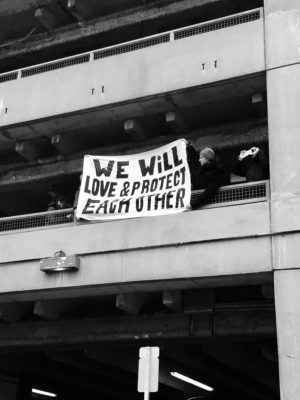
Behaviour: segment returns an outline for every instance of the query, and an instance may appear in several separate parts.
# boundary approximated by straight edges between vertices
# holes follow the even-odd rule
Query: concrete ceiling
[[[3,41],[25,37],[34,27],[38,33],[44,30],[38,19],[35,17],[35,13],[38,8],[45,8],[55,16],[57,21],[57,26],[62,26],[69,25],[77,21],[72,13],[71,8],[68,8],[68,0],[0,0],[0,30]],[[85,14],[82,15],[85,20],[91,19],[128,9],[144,5],[146,3],[141,0],[100,0],[84,0],[84,6]]]

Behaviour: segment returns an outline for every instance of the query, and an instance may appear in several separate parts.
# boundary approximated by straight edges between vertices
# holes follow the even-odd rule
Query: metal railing
[[[259,10],[254,10],[254,11],[236,15],[236,16],[229,17],[222,19],[206,23],[203,23],[199,25],[182,29],[176,31],[174,35],[174,39],[177,40],[187,37],[202,34],[238,25],[254,21],[260,19],[261,15]]]
[[[16,216],[10,217],[0,218],[0,233],[4,232],[13,231],[17,231],[27,229],[41,228],[43,227],[47,228],[54,225],[60,225],[65,224],[74,223],[74,209],[62,209],[64,210],[59,210],[30,214]]]
[[[23,78],[34,75],[42,73],[59,69],[65,68],[69,66],[85,63],[90,61],[90,54],[88,53],[82,55],[53,62],[25,69],[21,71],[21,78]]]
[[[71,207],[70,209],[57,210],[31,214],[10,217],[0,218],[0,234],[6,232],[25,230],[30,230],[38,228],[43,229],[47,229],[51,227],[64,225],[67,224],[80,224],[81,222],[75,220],[74,211]],[[269,181],[261,181],[255,182],[224,186],[219,189],[209,204],[204,207],[209,208],[224,206],[236,205],[255,202],[266,201],[269,199]],[[198,197],[202,190],[192,192],[192,198]]]
[[[262,18],[263,8],[259,8],[201,23],[146,37],[91,51],[91,52],[79,54],[72,56],[40,64],[35,65],[21,69],[0,74],[0,84],[13,80],[26,78],[38,74],[49,72],[55,70],[72,66],[78,64],[93,62],[104,58],[122,54],[147,48],[147,47],[154,46],[186,38],[187,37],[206,33],[217,30],[225,29],[233,26],[252,22]]]
[[[268,200],[270,198],[269,191],[269,183],[268,179],[263,181],[249,182],[241,184],[237,184],[226,186],[220,187],[209,203],[204,208],[210,208],[240,204],[262,201]],[[192,198],[197,198],[202,191],[203,190],[199,190],[193,192]]]

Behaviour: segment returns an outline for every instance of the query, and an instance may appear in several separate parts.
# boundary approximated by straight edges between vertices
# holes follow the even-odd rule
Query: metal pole
[[[150,369],[151,355],[151,347],[147,347],[147,356],[146,360],[147,360],[146,364],[145,373],[145,387],[144,396],[144,400],[149,400],[150,396],[150,375],[151,367]]]

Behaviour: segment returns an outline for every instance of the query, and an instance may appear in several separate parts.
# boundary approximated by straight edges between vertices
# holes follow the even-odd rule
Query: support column
[[[300,98],[300,5],[299,0],[265,0],[266,46],[267,91],[270,159],[272,221],[273,233],[295,230],[299,231],[300,225],[300,158],[299,154],[300,144],[300,114],[299,110]]]
[[[278,350],[281,400],[292,400],[299,399],[300,393],[300,381],[299,377],[300,371],[300,285],[300,269],[295,270],[285,270],[275,271],[274,278],[276,317],[277,328]]]
[[[265,0],[265,16],[267,88],[270,164],[271,194],[271,226],[273,237],[272,241],[276,314],[278,345],[281,400],[294,400],[300,398],[300,280],[300,259],[298,255],[298,249],[300,241],[300,116],[299,108],[300,100],[300,5],[299,0]]]

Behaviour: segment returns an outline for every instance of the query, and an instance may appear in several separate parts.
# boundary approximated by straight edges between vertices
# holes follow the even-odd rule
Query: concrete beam
[[[183,304],[182,303],[182,291],[178,290],[174,291],[169,290],[163,292],[163,305],[173,311],[181,311],[182,309]]]
[[[15,150],[18,153],[27,160],[29,161],[33,161],[37,159],[41,156],[42,152],[42,150],[32,141],[28,140],[26,141],[21,141],[16,143]]]
[[[18,303],[11,303],[7,304],[1,304],[0,307],[0,319],[1,319],[7,322],[13,323],[19,321],[19,320],[23,314],[24,314],[25,310],[23,305]]]
[[[70,154],[75,152],[79,150],[80,149],[81,141],[77,141],[75,137],[73,136],[71,137],[67,135],[58,134],[54,134],[56,135],[51,136],[51,144],[62,154]]]
[[[129,136],[135,141],[143,141],[147,139],[150,135],[150,134],[142,124],[141,122],[136,119],[131,119],[124,122],[124,129]]]
[[[258,93],[260,94],[256,94],[252,95],[252,105],[254,109],[258,116],[264,117],[267,116],[267,104],[266,97],[265,93]]]
[[[138,314],[140,311],[144,303],[144,296],[138,293],[121,293],[116,296],[116,307],[128,314]]]
[[[88,18],[91,14],[91,12],[86,5],[82,0],[68,0],[67,7],[68,10],[71,15],[78,21],[83,21]]]
[[[214,293],[213,289],[197,289],[193,290],[189,290],[184,292],[184,312],[188,314],[207,312],[212,312],[214,304]]]
[[[62,306],[60,302],[58,301],[36,301],[34,304],[34,308],[33,312],[35,315],[47,320],[55,320],[59,319],[60,314],[62,310]]]
[[[179,135],[188,133],[188,126],[186,122],[183,118],[179,113],[178,111],[169,111],[171,112],[166,113],[165,118],[166,123],[170,126],[174,133]]]
[[[55,15],[46,8],[45,7],[41,7],[36,9],[35,13],[35,17],[39,22],[39,24],[45,28],[47,30],[51,30],[57,28],[59,25],[59,21]]]
[[[251,337],[250,336],[259,338],[268,337],[276,337],[276,327],[274,306],[270,304],[270,307],[262,308],[258,307],[250,309],[239,309],[215,310],[213,314],[213,328],[215,337],[235,337],[244,338],[247,331],[246,336]],[[197,323],[197,316],[195,316],[194,328],[195,332],[201,336],[202,325]],[[260,324],[259,325],[255,323],[255,315],[259,315]]]
[[[16,330],[16,325],[5,324],[1,326],[0,337],[0,351],[14,351],[19,349],[26,350],[37,348],[49,350],[49,345],[61,346],[78,345],[83,346],[91,344],[114,342],[119,343],[135,340],[136,344],[138,340],[153,340],[193,338],[213,338],[213,336],[234,338],[238,337],[249,338],[262,338],[275,337],[276,333],[274,310],[257,310],[242,310],[222,312],[222,315],[201,314],[200,316],[189,316],[178,314],[151,315],[96,318],[85,320],[85,324],[79,319],[69,320],[22,322]],[[214,324],[211,323],[213,317]]]

